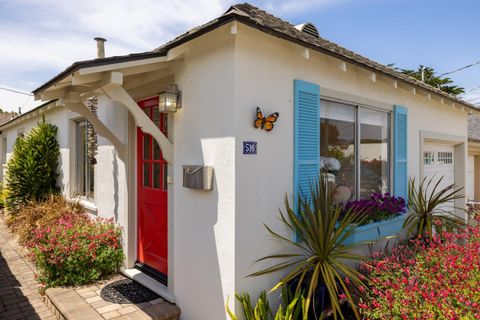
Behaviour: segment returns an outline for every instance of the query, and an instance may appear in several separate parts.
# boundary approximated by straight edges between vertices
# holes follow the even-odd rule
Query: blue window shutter
[[[407,137],[408,127],[408,109],[401,106],[394,106],[394,153],[393,157],[394,167],[393,181],[394,191],[393,189],[394,194],[407,200],[408,194],[408,182],[407,159],[408,141]]]
[[[297,205],[298,195],[301,195],[307,201],[310,194],[310,181],[315,182],[318,177],[319,172],[320,148],[320,87],[315,84],[295,79],[294,84],[294,166],[294,209],[297,213]]]

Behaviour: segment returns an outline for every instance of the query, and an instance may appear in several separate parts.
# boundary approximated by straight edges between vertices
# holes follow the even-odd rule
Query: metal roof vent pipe
[[[295,26],[295,28],[305,33],[315,37],[315,38],[319,38],[319,34],[318,30],[313,23],[307,22],[306,23],[300,24]]]
[[[97,45],[97,59],[105,58],[105,42],[108,41],[104,38],[100,37],[95,37],[94,40],[96,41]]]

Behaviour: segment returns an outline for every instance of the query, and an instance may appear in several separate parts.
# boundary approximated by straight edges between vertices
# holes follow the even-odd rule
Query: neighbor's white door
[[[424,169],[424,176],[427,177],[427,182],[432,176],[436,182],[443,177],[443,178],[436,191],[440,190],[455,182],[454,167],[454,145],[426,143],[425,142],[423,159]],[[444,210],[453,211],[454,204],[453,202],[443,207]],[[431,190],[434,184],[432,183]]]

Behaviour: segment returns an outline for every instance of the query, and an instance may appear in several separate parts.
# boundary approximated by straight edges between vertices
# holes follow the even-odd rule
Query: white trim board
[[[341,102],[352,105],[358,105],[364,107],[372,107],[388,111],[393,111],[393,104],[383,102],[371,99],[356,95],[349,94],[344,92],[331,89],[320,86],[320,95],[321,99],[333,100],[334,101]]]

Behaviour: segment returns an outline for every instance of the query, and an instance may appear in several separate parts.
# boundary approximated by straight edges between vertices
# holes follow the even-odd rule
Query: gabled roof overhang
[[[181,46],[165,52],[126,58],[101,59],[74,64],[56,78],[35,91],[35,99],[44,101],[56,99],[55,105],[65,107],[80,115],[90,122],[95,129],[96,133],[108,139],[115,147],[121,157],[127,157],[127,144],[113,132],[108,122],[105,122],[94,114],[87,105],[90,97],[103,94],[111,100],[121,104],[127,109],[134,119],[136,125],[155,139],[159,145],[164,159],[172,165],[173,159],[173,145],[136,103],[138,99],[158,94],[163,85],[167,85],[173,78],[173,71],[171,67],[175,60],[182,59],[187,48]]]

